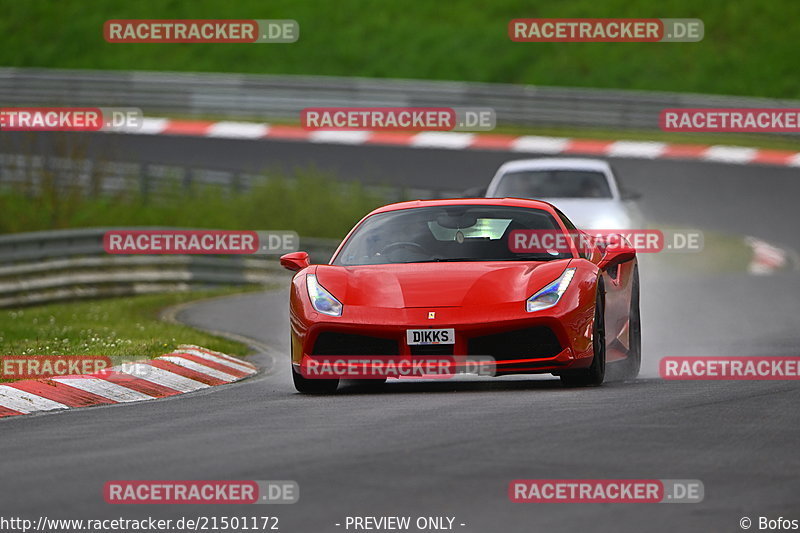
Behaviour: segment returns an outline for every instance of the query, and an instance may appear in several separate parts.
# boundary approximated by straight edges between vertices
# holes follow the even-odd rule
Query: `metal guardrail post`
[[[149,163],[143,163],[140,165],[139,180],[139,191],[142,199],[145,204],[149,203],[150,183]]]
[[[184,191],[188,191],[192,189],[194,177],[194,170],[191,166],[184,169],[182,184]]]

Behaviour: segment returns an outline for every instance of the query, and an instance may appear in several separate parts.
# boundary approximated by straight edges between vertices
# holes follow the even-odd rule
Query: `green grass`
[[[110,356],[115,364],[155,357],[167,353],[181,344],[192,344],[233,355],[246,355],[249,350],[246,345],[209,334],[184,325],[166,322],[159,319],[159,311],[166,307],[202,298],[240,293],[254,288],[231,288],[191,292],[135,296],[112,299],[50,304],[24,308],[0,310],[0,357],[10,355],[93,355]]]
[[[173,1],[157,0],[87,2],[47,0],[28,1],[0,0],[3,15],[0,19],[0,65],[11,66],[110,69],[205,71],[411,78],[676,91],[795,98],[800,97],[800,79],[797,75],[797,23],[800,18],[800,2],[790,0],[721,2],[620,0],[577,0],[554,2],[547,0],[452,0],[447,2],[342,0],[327,2],[304,0]],[[703,18],[706,38],[700,43],[514,43],[506,36],[509,19],[535,17],[640,17]],[[300,41],[290,44],[108,44],[102,37],[103,22],[112,18],[217,18],[296,19],[300,25]]]
[[[653,275],[659,276],[675,274],[690,275],[709,275],[723,273],[735,273],[746,272],[753,255],[752,249],[746,244],[742,236],[726,234],[710,231],[703,231],[703,249],[697,252],[685,251],[671,251],[667,250],[657,253],[639,253],[639,259],[643,266]],[[672,226],[658,226],[657,228],[666,234],[672,231],[681,232],[695,229]]]
[[[386,203],[385,199],[369,192],[359,183],[343,184],[315,172],[300,171],[295,179],[274,178],[256,185],[250,190],[236,195],[214,186],[198,187],[186,191],[177,183],[169,182],[144,197],[135,186],[130,193],[113,196],[92,196],[47,185],[33,194],[24,186],[0,190],[0,234],[54,229],[111,226],[165,226],[241,230],[292,230],[303,236],[342,238],[354,223],[375,207]]]

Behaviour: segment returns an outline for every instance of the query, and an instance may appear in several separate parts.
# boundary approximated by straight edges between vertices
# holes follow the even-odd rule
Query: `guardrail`
[[[306,76],[122,71],[62,70],[20,68],[1,68],[0,73],[0,102],[7,106],[36,105],[105,106],[139,107],[147,114],[172,114],[250,119],[298,119],[301,109],[312,106],[399,106],[490,107],[494,109],[499,123],[539,126],[598,127],[613,129],[658,129],[658,119],[661,109],[671,107],[800,107],[800,101],[681,93],[552,87],[486,83]]]
[[[204,187],[215,187],[231,193],[242,193],[248,191],[256,184],[271,179],[267,174],[255,174],[233,169],[218,168],[214,169],[162,164],[147,162],[142,163],[40,155],[0,153],[0,187],[10,187],[25,191],[38,191],[44,182],[62,189],[78,188],[85,193],[100,194],[138,193],[145,201],[155,192],[160,197],[167,197],[171,194],[185,192],[195,186]],[[425,189],[384,185],[364,184],[364,188],[372,194],[384,199],[387,203],[412,198],[445,198],[459,196],[463,191],[440,189]]]
[[[276,257],[252,256],[158,255],[107,255],[102,246],[104,232],[114,229],[178,229],[180,228],[95,228],[0,235],[0,307],[21,306],[55,301],[170,291],[181,291],[200,286],[259,284],[286,279],[287,272],[280,267]],[[314,263],[327,262],[338,242],[327,239],[301,238],[301,248],[309,252]]]

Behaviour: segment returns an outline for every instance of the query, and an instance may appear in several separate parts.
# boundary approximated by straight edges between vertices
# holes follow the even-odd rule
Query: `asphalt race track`
[[[0,483],[4,516],[78,518],[278,515],[282,532],[342,531],[346,515],[455,516],[455,530],[467,532],[594,531],[739,531],[740,517],[800,518],[800,409],[800,385],[786,381],[738,382],[667,382],[657,379],[657,361],[664,356],[733,355],[798,355],[799,277],[791,272],[760,277],[732,272],[692,276],[660,267],[658,257],[642,264],[644,361],[640,380],[581,390],[563,389],[556,380],[511,377],[485,380],[467,378],[442,382],[390,382],[377,394],[349,384],[333,397],[311,397],[295,394],[288,368],[287,296],[285,291],[237,296],[189,307],[178,318],[196,326],[245,335],[269,347],[253,360],[266,370],[254,378],[210,391],[134,405],[95,408],[0,420],[3,473]],[[800,249],[800,214],[793,205],[800,189],[797,169],[669,161],[615,160],[626,183],[644,193],[642,209],[654,221],[757,236]],[[387,168],[386,181],[437,182],[444,188],[474,187],[502,161],[521,154],[394,148],[311,145],[301,143],[117,136],[132,160],[145,154],[160,162],[254,166],[312,163],[363,179],[371,169]],[[105,481],[128,479],[226,479],[297,480],[301,501],[291,506],[112,506],[103,502],[102,488]],[[513,504],[506,495],[510,480],[522,478],[700,479],[705,485],[705,501],[695,504]]]
[[[360,180],[372,183],[401,184],[405,187],[459,191],[478,186],[486,186],[499,165],[508,160],[541,156],[536,154],[495,151],[438,149],[367,145],[321,144],[303,142],[160,135],[90,134],[73,133],[69,138],[74,145],[73,151],[102,160],[141,162],[250,172],[315,168],[334,173],[338,178]],[[800,236],[797,231],[796,198],[800,197],[800,168],[753,165],[746,166],[711,162],[609,158],[624,184],[642,194],[641,206],[650,221],[693,226],[730,233],[751,235],[800,250]],[[12,153],[70,153],[66,138],[42,133],[33,138],[27,133],[5,132],[0,150]]]

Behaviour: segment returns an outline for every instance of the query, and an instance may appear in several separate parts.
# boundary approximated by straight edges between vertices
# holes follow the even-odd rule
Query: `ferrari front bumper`
[[[293,363],[301,369],[317,360],[333,357],[354,360],[362,368],[366,360],[376,361],[377,366],[388,359],[412,361],[424,358],[448,358],[453,368],[475,369],[482,364],[492,367],[494,375],[522,373],[555,373],[589,366],[593,355],[591,338],[593,307],[588,305],[558,305],[546,310],[530,313],[520,309],[519,303],[498,306],[466,308],[456,307],[384,309],[348,307],[342,317],[323,317],[315,313],[313,317],[293,317]],[[455,343],[449,344],[408,345],[405,333],[411,329],[452,329],[455,333]]]

